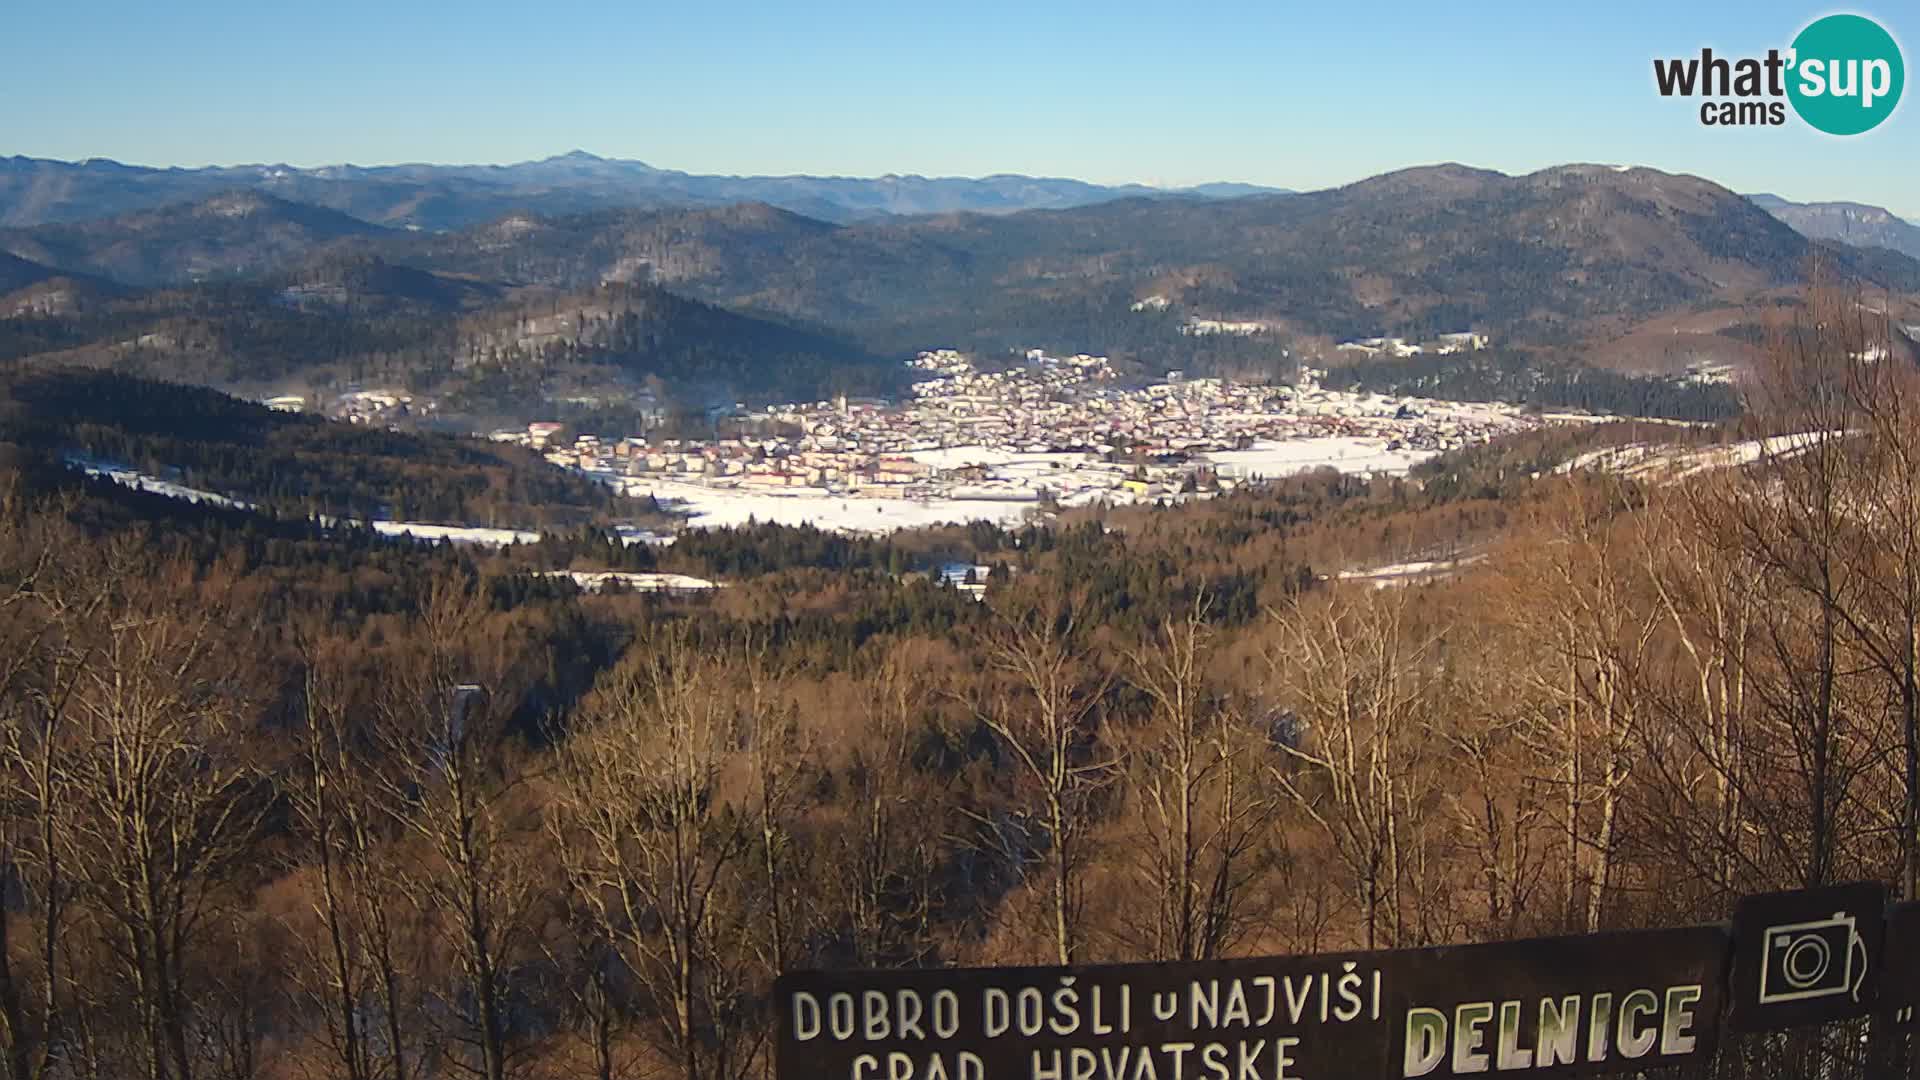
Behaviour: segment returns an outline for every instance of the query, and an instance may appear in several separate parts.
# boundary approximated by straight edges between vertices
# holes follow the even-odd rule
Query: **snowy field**
[[[753,522],[814,526],[826,530],[871,533],[982,520],[1006,526],[1021,524],[1034,511],[1042,489],[1052,494],[1061,506],[1078,507],[1101,501],[1117,504],[1181,497],[1170,494],[1139,496],[1116,487],[1133,469],[1078,452],[1022,452],[978,445],[913,451],[905,456],[946,471],[976,464],[990,468],[994,478],[932,498],[841,493],[810,487],[771,489],[654,477],[613,479],[631,497],[655,496],[666,510],[687,514],[687,524],[694,527],[727,527]],[[1275,478],[1328,467],[1350,474],[1404,475],[1414,465],[1437,454],[1435,450],[1388,449],[1389,439],[1361,436],[1318,436],[1295,439],[1258,441],[1246,450],[1215,452],[1204,456],[1226,477]]]
[[[1382,473],[1399,476],[1405,475],[1411,467],[1436,455],[1436,450],[1388,449],[1388,439],[1340,436],[1326,436],[1300,439],[1256,442],[1250,449],[1214,452],[1206,456],[1226,476],[1275,478],[1328,467],[1350,474]]]
[[[725,488],[668,480],[629,483],[629,494],[653,494],[666,509],[688,514],[687,524],[694,527],[742,526],[750,521],[794,526],[812,525],[825,530],[870,533],[980,520],[1015,526],[1037,507],[1033,499],[1001,498],[920,500],[898,497],[870,497],[835,494],[819,488],[792,488],[778,491]]]
[[[1097,455],[1067,451],[1013,451],[981,446],[962,446],[935,450],[914,451],[904,456],[946,471],[967,466],[985,466],[991,470],[991,478],[972,485],[954,485],[950,490],[956,501],[984,499],[1037,499],[1042,488],[1050,493],[1063,505],[1081,505],[1100,497],[1128,501],[1125,493],[1112,490],[1134,470],[1130,465],[1101,461]]]

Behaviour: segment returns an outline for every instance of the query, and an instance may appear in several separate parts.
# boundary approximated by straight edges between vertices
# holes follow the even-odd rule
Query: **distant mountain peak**
[[[1754,193],[1744,197],[1807,236],[1817,239],[1838,241],[1852,245],[1887,248],[1920,259],[1920,227],[1883,207],[1848,201],[1794,202],[1769,193]]]
[[[1337,190],[1360,194],[1373,194],[1397,196],[1462,195],[1476,191],[1487,185],[1513,179],[1506,174],[1493,170],[1471,167],[1455,161],[1405,168],[1356,181]]]
[[[1570,163],[1541,170],[1533,175],[1556,175],[1594,177],[1599,178],[1614,175],[1627,174],[1640,171],[1642,167],[1629,164],[1605,163]]]

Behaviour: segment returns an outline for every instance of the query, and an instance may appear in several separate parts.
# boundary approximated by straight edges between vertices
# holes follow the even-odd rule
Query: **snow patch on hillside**
[[[711,591],[722,587],[719,583],[687,575],[661,572],[579,571],[553,571],[541,573],[543,577],[570,579],[583,590],[596,592],[603,591],[612,583],[629,591],[683,593]]]
[[[1699,448],[1639,443],[1632,443],[1586,452],[1555,468],[1554,473],[1563,475],[1576,470],[1589,469],[1640,479],[1674,482],[1704,472],[1749,465],[1764,459],[1777,459],[1797,455],[1835,433],[1803,432]]]
[[[437,542],[444,539],[457,543],[470,543],[485,546],[503,546],[516,543],[531,543],[539,541],[541,533],[534,531],[377,520],[370,523],[377,532],[390,537],[408,537],[418,540]]]
[[[1343,580],[1368,581],[1378,588],[1426,582],[1452,576],[1464,568],[1483,561],[1487,557],[1484,553],[1449,559],[1416,560],[1342,572],[1337,576]]]
[[[68,455],[63,459],[68,466],[80,469],[90,476],[108,479],[126,487],[198,504],[204,504],[236,509],[252,509],[252,504],[220,494],[191,487],[140,472],[130,467],[116,463],[93,459],[80,455]]]

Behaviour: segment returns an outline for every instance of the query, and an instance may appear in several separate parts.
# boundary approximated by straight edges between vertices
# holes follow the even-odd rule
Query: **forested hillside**
[[[1723,919],[1736,896],[1869,877],[1920,894],[1914,642],[1920,639],[1920,376],[1910,365],[1863,360],[1878,330],[1852,301],[1815,296],[1798,331],[1775,342],[1738,428],[1679,432],[1680,440],[1783,433],[1734,465],[1624,474],[1569,466],[1595,445],[1651,445],[1670,427],[1546,430],[1440,458],[1403,480],[1310,474],[1189,505],[1090,509],[1016,531],[980,525],[864,540],[772,527],[690,534],[668,548],[633,551],[588,528],[502,552],[407,545],[89,485],[29,454],[0,461],[0,866],[8,886],[0,954],[0,1042],[11,1077],[767,1077],[771,980],[787,970],[1204,958],[1428,944]],[[103,438],[184,441],[188,421],[231,431],[231,445],[263,455],[309,452],[315,424],[154,386],[123,399],[80,375],[15,382],[10,424],[96,414]],[[583,591],[544,572],[611,565],[708,573],[722,586],[696,595]],[[955,561],[986,586],[979,599],[945,582]],[[1382,588],[1385,563],[1426,564]],[[462,449],[419,447],[432,466]]]
[[[0,232],[0,248],[71,273],[87,273],[134,285],[175,284],[212,278],[231,278],[270,270],[303,258],[322,245],[347,237],[375,235],[385,230],[345,214],[254,192],[226,192],[200,202],[178,204],[123,216]]]
[[[626,377],[675,388],[682,399],[731,401],[737,393],[762,401],[771,397],[792,400],[829,393],[894,393],[904,388],[906,372],[897,360],[884,359],[827,334],[797,326],[747,317],[645,284],[615,284],[577,293],[550,295],[511,306],[497,306],[464,319],[459,325],[455,368],[475,375],[534,383],[555,373],[609,369]]]
[[[265,511],[291,517],[438,522],[524,528],[572,525],[648,513],[647,505],[617,498],[601,484],[554,468],[528,450],[469,439],[402,433],[280,412],[210,390],[86,369],[15,367],[0,368],[0,441],[31,451],[49,461],[78,458],[130,467],[147,475],[174,479],[184,486],[258,505]]]
[[[837,391],[865,393],[896,389],[900,365],[823,331],[738,314],[642,284],[569,295],[543,289],[519,290],[414,269],[367,256],[330,255],[261,281],[232,281],[121,294],[75,285],[52,297],[18,295],[12,316],[0,318],[0,360],[103,367],[153,378],[206,384],[250,394],[310,389],[335,393],[368,385],[396,385],[447,398],[468,412],[469,431],[478,417],[553,415],[556,399],[589,394],[627,400],[650,378],[667,380],[671,397],[691,403],[784,400]]]
[[[1695,421],[1722,420],[1740,413],[1740,396],[1730,384],[1697,382],[1684,376],[1634,376],[1567,363],[1544,363],[1520,352],[1496,348],[1465,356],[1425,355],[1404,359],[1375,359],[1343,365],[1328,372],[1327,383],[1373,392],[1454,400],[1497,401],[1585,410],[1598,414],[1660,417]]]
[[[393,256],[510,281],[577,286],[637,275],[723,304],[775,311],[844,328],[877,346],[900,350],[934,342],[995,347],[1037,342],[1058,348],[1112,351],[1134,334],[1132,302],[1156,295],[1195,315],[1269,320],[1293,334],[1417,336],[1474,326],[1529,344],[1569,344],[1588,338],[1609,318],[1642,316],[1688,304],[1749,298],[1803,280],[1814,252],[1846,271],[1898,292],[1920,289],[1920,264],[1817,245],[1740,196],[1703,179],[1643,169],[1569,166],[1516,177],[1454,165],[1395,172],[1328,191],[1219,201],[1123,200],[1090,207],[1005,216],[957,215],[832,227],[771,208],[625,212],[556,219],[516,218],[461,234],[391,239]]]

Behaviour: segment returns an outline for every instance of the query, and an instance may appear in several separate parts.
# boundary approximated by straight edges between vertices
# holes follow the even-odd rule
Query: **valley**
[[[1103,1002],[1163,1024],[1182,1001],[1246,1032],[1109,1052],[1126,1070],[1294,1072],[1294,1043],[1255,1015],[1332,1016],[1361,1057],[1390,1049],[1370,1024],[1408,1019],[1406,1068],[1572,1060],[1570,1015],[1604,1015],[1591,1064],[1639,1061],[1669,1015],[1676,1058],[1713,1033],[1699,978],[1571,997],[1545,991],[1571,941],[1597,954],[1652,926],[1714,943],[1743,896],[1853,878],[1920,887],[1914,644],[1920,635],[1920,268],[1888,221],[1764,204],[1705,178],[1638,167],[1567,165],[1520,173],[1423,165],[1320,191],[1148,190],[1043,180],[698,176],[574,154],[525,166],[138,170],[96,163],[0,162],[0,663],[0,990],[8,1080],[795,1079],[778,1020],[792,981],[971,979],[1035,1076],[1094,1068],[1093,1050],[1045,1043],[1044,1020],[1103,1016],[1099,965],[1263,965]],[[1729,1033],[1716,1076],[1809,1075],[1856,1080],[1857,1028],[1827,1025],[1809,1043]],[[835,1075],[1003,1075],[996,1057],[939,1045],[853,1056]],[[1524,973],[1453,1009],[1400,979],[1491,948]],[[958,1030],[942,998],[860,996],[863,1038]],[[798,1007],[807,1038],[851,1048],[856,998],[835,993]],[[1538,1002],[1580,1005],[1540,1032],[1503,1017]]]
[[[577,436],[572,445],[547,450],[547,460],[599,478],[631,497],[647,496],[699,526],[765,521],[882,532],[945,522],[988,520],[1009,525],[1067,507],[1182,500],[1321,467],[1349,474],[1401,475],[1421,460],[1542,422],[1513,407],[1326,391],[1306,376],[1294,387],[1277,387],[1183,377],[1126,388],[1103,356],[1050,357],[1036,349],[1016,365],[985,374],[955,351],[925,352],[911,364],[920,378],[903,404],[840,401],[771,407],[741,423],[742,436],[715,441]],[[524,440],[545,443],[545,431]]]

